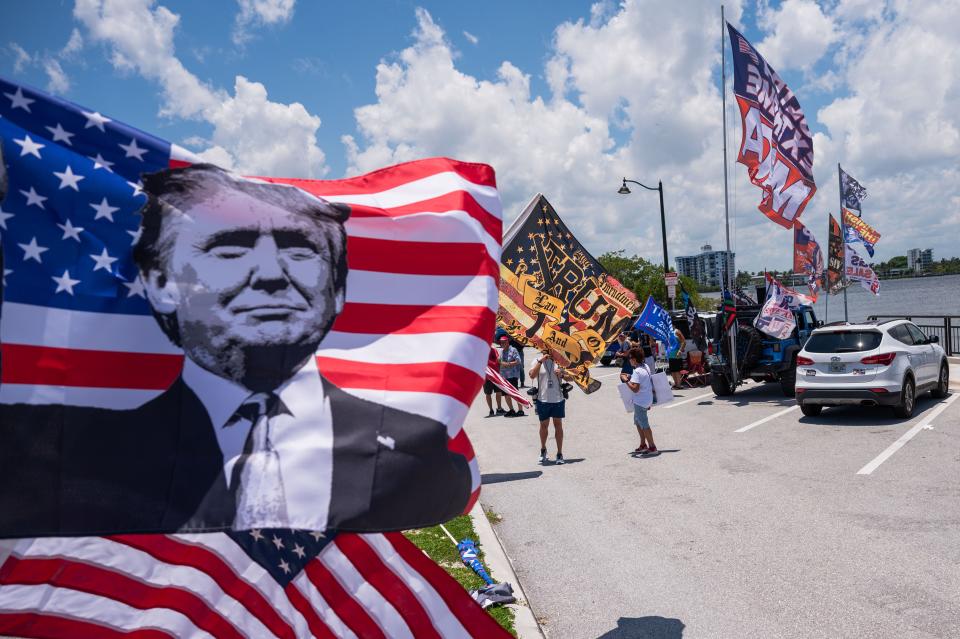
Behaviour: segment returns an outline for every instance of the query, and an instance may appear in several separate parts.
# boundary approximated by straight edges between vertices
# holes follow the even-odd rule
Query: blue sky
[[[507,220],[535,193],[542,190],[594,253],[621,248],[659,261],[659,229],[655,196],[614,197],[622,174],[651,183],[664,179],[672,254],[692,254],[703,243],[723,244],[719,88],[719,5],[714,3],[610,2],[413,2],[325,3],[284,0],[158,1],[80,0],[76,3],[38,0],[7,11],[0,29],[0,73],[10,79],[45,88],[245,172],[337,178],[395,161],[440,154],[488,162],[498,170]],[[876,258],[885,260],[913,246],[934,246],[936,257],[959,253],[946,238],[960,230],[957,136],[960,55],[957,35],[942,27],[958,17],[955,2],[908,3],[854,0],[729,3],[728,16],[775,66],[799,98],[814,134],[819,192],[802,217],[814,231],[825,228],[827,210],[835,210],[837,160],[870,189],[864,215],[883,235]],[[738,122],[728,113],[735,237],[740,268],[785,268],[789,260],[789,234],[755,212],[760,193],[747,182],[744,167],[732,163],[739,140]],[[926,104],[887,95],[922,81]],[[916,128],[922,119],[940,132],[935,136]]]

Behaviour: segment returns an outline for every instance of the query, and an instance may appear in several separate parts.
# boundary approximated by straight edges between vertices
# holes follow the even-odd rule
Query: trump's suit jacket
[[[123,411],[60,406],[0,405],[0,537],[103,534],[125,532],[182,532],[230,528],[235,514],[235,499],[228,489],[223,470],[223,457],[204,405],[180,378],[170,388],[151,401],[135,409]],[[328,529],[350,531],[383,531],[422,527],[450,519],[463,511],[471,493],[470,471],[465,457],[447,450],[447,429],[439,422],[351,396],[324,379],[324,390],[330,401],[334,438],[332,482]]]

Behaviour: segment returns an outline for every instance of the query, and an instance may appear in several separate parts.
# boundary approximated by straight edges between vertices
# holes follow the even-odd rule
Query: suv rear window
[[[804,347],[808,352],[823,353],[856,352],[873,350],[879,346],[882,336],[880,332],[874,331],[838,331],[812,334]]]

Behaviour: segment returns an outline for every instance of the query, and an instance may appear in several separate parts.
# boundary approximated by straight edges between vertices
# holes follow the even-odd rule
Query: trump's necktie
[[[236,415],[250,421],[252,425],[245,442],[243,452],[234,466],[231,478],[231,488],[236,493],[236,514],[233,528],[240,529],[267,527],[285,527],[288,520],[279,456],[271,441],[271,420],[280,413],[289,412],[275,393],[254,393],[243,402]]]

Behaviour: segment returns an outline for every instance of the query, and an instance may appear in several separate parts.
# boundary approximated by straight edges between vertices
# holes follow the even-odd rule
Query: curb
[[[502,545],[498,536],[483,510],[479,499],[469,513],[473,521],[485,559],[491,574],[499,577],[496,581],[511,583],[518,603],[507,606],[515,612],[514,625],[519,639],[544,639],[544,634],[536,620],[522,586]]]

